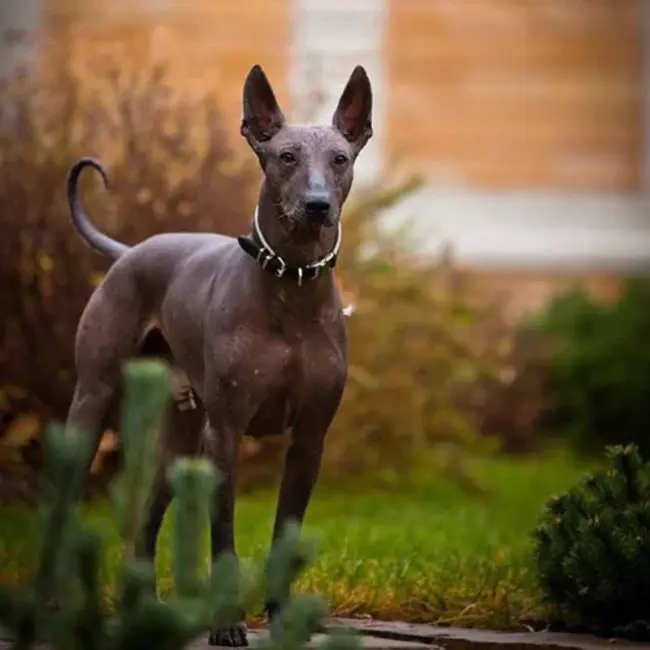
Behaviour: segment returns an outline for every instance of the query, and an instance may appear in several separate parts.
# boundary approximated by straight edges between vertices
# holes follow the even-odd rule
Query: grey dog
[[[97,444],[121,393],[121,368],[126,359],[145,354],[165,358],[181,369],[189,382],[192,408],[174,414],[162,435],[160,469],[140,550],[143,557],[153,558],[158,530],[171,497],[164,470],[174,456],[203,453],[217,466],[222,478],[210,520],[212,559],[225,551],[235,552],[233,531],[236,463],[241,436],[259,437],[291,430],[273,531],[274,542],[290,519],[302,523],[320,468],[325,436],[341,400],[347,375],[347,338],[341,299],[332,274],[341,240],[340,212],[352,186],[354,160],[372,135],[372,91],[365,69],[356,66],[344,88],[330,126],[287,125],[270,84],[260,65],[250,69],[244,84],[241,132],[260,162],[264,177],[250,234],[236,238],[213,234],[170,233],[153,236],[130,248],[93,228],[77,197],[77,182],[83,169],[92,166],[109,186],[108,174],[98,161],[86,157],[73,164],[68,179],[68,197],[74,226],[89,245],[115,261],[91,297],[78,325],[75,350],[77,382],[67,424],[88,432]],[[211,645],[247,646],[244,619],[235,626],[211,630]],[[270,618],[277,616],[283,603],[270,601],[266,606]]]

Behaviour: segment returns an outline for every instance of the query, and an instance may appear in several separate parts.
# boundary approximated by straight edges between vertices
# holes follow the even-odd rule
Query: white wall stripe
[[[386,216],[386,226],[395,228],[409,221],[413,226],[411,243],[413,251],[428,255],[437,255],[450,245],[457,261],[468,266],[530,268],[606,268],[623,271],[642,269],[650,272],[650,196],[624,195],[575,194],[547,191],[488,192],[430,186],[395,207]]]
[[[372,84],[374,96],[373,114],[374,136],[360,156],[355,167],[357,183],[362,184],[375,178],[383,164],[384,77],[383,72],[382,53],[385,13],[385,0],[291,0],[294,19],[293,30],[292,64],[289,85],[295,109],[291,116],[295,121],[329,123],[339,97],[354,66],[361,63],[366,68]],[[314,106],[313,93],[321,94],[321,101],[318,106]]]

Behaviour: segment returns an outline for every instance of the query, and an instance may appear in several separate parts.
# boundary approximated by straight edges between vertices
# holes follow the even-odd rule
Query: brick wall
[[[641,0],[388,0],[385,61],[388,86],[386,136],[391,155],[404,157],[407,164],[429,171],[437,181],[491,189],[529,188],[583,190],[635,190],[641,188],[642,111],[641,62],[642,39]]]
[[[169,62],[169,80],[174,87],[190,93],[202,94],[209,90],[217,91],[230,133],[237,133],[241,116],[241,92],[245,75],[254,63],[262,63],[284,105],[289,104],[287,89],[290,61],[290,0],[194,0],[182,3],[169,0],[85,0],[45,0],[45,35],[53,37],[46,45],[50,48],[57,48],[70,58],[73,65],[82,65],[93,58],[108,55],[122,64],[138,66],[151,61]],[[42,60],[45,65],[61,52],[45,51]]]
[[[368,66],[377,88],[376,132],[372,159],[397,158],[406,166],[429,173],[436,183],[491,189],[636,190],[642,185],[642,4],[645,0],[357,0],[351,4],[336,0],[188,0],[182,3],[170,0],[43,0],[45,33],[58,37],[58,47],[68,48],[77,63],[105,51],[137,65],[154,57],[170,61],[173,85],[194,92],[218,89],[231,128],[238,128],[242,79],[252,63],[262,62],[287,109],[292,95],[305,85],[303,58],[314,57],[326,66],[322,80],[332,88],[332,104],[353,62],[362,61]],[[43,62],[53,60],[46,51]]]

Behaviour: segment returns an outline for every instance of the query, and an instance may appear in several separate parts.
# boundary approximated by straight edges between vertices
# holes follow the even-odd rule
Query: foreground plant
[[[634,445],[607,448],[608,467],[588,477],[564,494],[553,498],[548,504],[541,523],[534,533],[534,552],[541,585],[546,602],[558,611],[564,620],[599,633],[646,639],[650,638],[650,608],[646,596],[650,591],[650,465],[644,461]]]
[[[43,500],[43,540],[37,574],[30,588],[20,589],[0,585],[0,624],[11,631],[15,650],[32,648],[37,639],[61,650],[147,650],[179,650],[209,629],[214,623],[227,624],[236,620],[246,600],[241,593],[238,567],[235,557],[226,553],[215,562],[208,579],[201,577],[200,534],[207,521],[212,494],[219,481],[212,464],[202,459],[177,459],[169,475],[175,496],[173,564],[175,591],[165,603],[155,596],[153,565],[137,559],[134,548],[141,535],[156,465],[156,433],[170,394],[165,366],[155,361],[133,361],[125,369],[126,398],[122,429],[124,455],[123,468],[112,493],[124,551],[121,581],[114,613],[109,612],[102,594],[101,573],[102,541],[97,534],[83,527],[76,508],[90,448],[87,435],[52,424],[44,435],[45,481]],[[288,603],[281,616],[273,623],[270,637],[261,644],[268,649],[301,649],[321,627],[326,608],[322,600],[308,594],[291,598],[291,583],[310,558],[295,526],[288,526],[265,571],[258,570],[256,580],[259,587]],[[325,645],[331,650],[346,650],[357,646],[357,639],[341,629],[329,636]],[[52,596],[57,598],[57,607],[52,607]]]

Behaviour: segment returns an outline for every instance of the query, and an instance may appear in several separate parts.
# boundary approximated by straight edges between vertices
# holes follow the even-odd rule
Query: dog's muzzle
[[[326,183],[325,178],[319,171],[313,171],[310,175],[309,180],[309,184],[304,197],[304,204],[305,214],[310,222],[319,225],[331,225],[333,221],[331,217],[332,207],[332,197]]]
[[[320,225],[330,221],[331,204],[329,196],[327,192],[321,190],[308,193],[305,203],[305,213],[310,222],[319,224]]]

